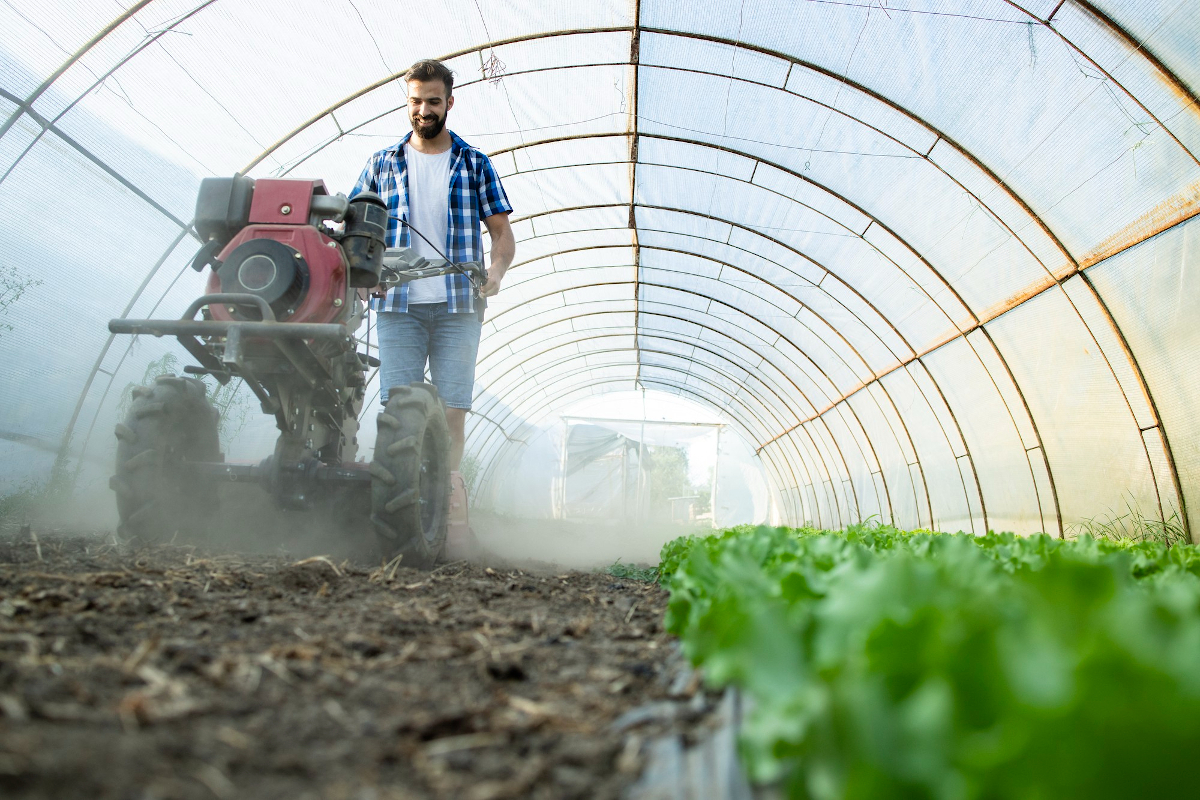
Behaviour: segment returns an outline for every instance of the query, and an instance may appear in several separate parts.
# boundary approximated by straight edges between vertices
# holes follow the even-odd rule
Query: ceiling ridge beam
[[[634,384],[640,384],[641,366],[641,352],[638,343],[640,296],[640,247],[636,217],[637,168],[639,159],[638,90],[640,58],[640,22],[641,0],[634,0],[634,23],[631,40],[630,62],[632,66],[631,86],[630,129],[629,203],[628,225],[631,232],[633,251],[634,284],[633,289],[634,313],[633,338],[637,367]]]

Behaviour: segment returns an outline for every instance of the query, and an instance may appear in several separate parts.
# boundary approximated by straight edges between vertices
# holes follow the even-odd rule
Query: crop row
[[[667,625],[712,686],[737,685],[752,702],[741,740],[743,762],[756,782],[781,781],[792,798],[1065,798],[1200,797],[1200,772],[1195,766],[1200,739],[1200,550],[1193,546],[1054,539],[1047,536],[912,534],[888,528],[859,528],[842,533],[745,526],[712,537],[679,539],[664,546],[659,578],[671,592]]]

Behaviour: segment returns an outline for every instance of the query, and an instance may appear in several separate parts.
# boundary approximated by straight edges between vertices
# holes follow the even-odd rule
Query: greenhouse
[[[1127,666],[1147,708],[1200,709],[1200,689],[1185,667],[1200,632],[1200,271],[1200,5],[1193,0],[596,0],[592,2],[131,0],[81,3],[4,0],[0,11],[0,709],[0,788],[17,796],[305,796],[284,775],[306,775],[313,797],[739,797],[741,774],[799,797],[1073,797],[1085,790],[1020,759],[1085,717],[1021,717],[1037,734],[896,766],[870,748],[902,740],[926,755],[957,728],[917,734],[904,726],[950,701],[933,690],[889,719],[856,675],[851,631],[887,627],[853,602],[920,603],[879,587],[930,585],[927,613],[959,633],[1045,657],[1011,669],[1051,672],[1072,646],[1045,645],[1040,596],[1079,588],[1055,568],[1117,575],[1108,599],[1062,601],[1098,643],[1142,622],[1163,638]],[[447,127],[490,160],[508,198],[515,256],[483,317],[462,458],[464,495],[478,545],[504,555],[608,573],[522,572],[526,564],[387,550],[404,507],[389,485],[409,473],[374,453],[406,451],[400,405],[380,374],[379,318],[345,276],[329,317],[301,319],[267,360],[254,340],[297,308],[248,312],[218,274],[232,257],[202,202],[215,185],[234,200],[306,185],[300,221],[336,254],[349,253],[356,185],[367,161],[415,129],[406,72],[419,59],[438,59],[455,74]],[[187,399],[213,412],[211,452],[188,475],[187,516],[204,528],[217,512],[240,515],[234,541],[190,543],[169,515],[140,520],[131,486],[142,420]],[[285,764],[243,755],[281,736],[207,714],[266,692],[303,698],[305,736],[332,725],[349,741],[394,737],[385,757],[322,746]],[[680,735],[681,717],[629,717],[649,701],[682,702],[662,666],[741,737],[741,763],[712,757],[708,779],[655,760],[655,736]],[[377,677],[364,663],[400,670],[461,657],[467,677],[504,687],[503,715],[466,687],[387,716],[353,693]],[[224,641],[217,618],[291,621],[237,658],[127,615],[119,634],[68,631],[70,614],[104,614],[189,615],[213,591],[228,592],[230,606],[185,636]],[[585,688],[559,697],[519,694],[537,672],[519,636],[602,642],[621,666],[591,657],[547,662]],[[347,634],[350,617],[307,623],[320,598],[351,596],[388,606],[392,626]],[[286,538],[355,525],[383,539],[383,563],[361,566],[337,547]],[[1150,712],[1129,732],[1189,752],[1200,740],[1196,722]],[[33,742],[90,742],[105,725],[139,745],[103,744],[91,765],[39,754]],[[46,673],[59,655],[108,664],[121,691]],[[824,657],[768,644],[794,624],[804,642],[830,641]],[[565,756],[557,739],[592,725],[607,738]],[[856,713],[890,732],[854,750]],[[278,392],[262,373],[269,361],[304,390]],[[1119,798],[1131,785],[1112,777],[1085,792]],[[1091,720],[1115,739],[1126,716]],[[423,505],[427,456],[411,464]],[[487,773],[492,751],[524,754]],[[465,642],[421,639],[440,624]],[[776,585],[777,608],[747,586]],[[362,504],[328,486],[370,489]],[[1063,770],[1091,761],[1065,753]],[[691,666],[662,661],[679,649]],[[921,627],[917,611],[895,630]]]

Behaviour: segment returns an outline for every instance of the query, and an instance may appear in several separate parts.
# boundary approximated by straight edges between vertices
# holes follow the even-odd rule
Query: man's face
[[[453,105],[453,97],[447,97],[447,88],[441,80],[423,81],[414,80],[407,83],[408,103],[411,124],[416,135],[424,139],[435,139],[444,128],[448,111]]]

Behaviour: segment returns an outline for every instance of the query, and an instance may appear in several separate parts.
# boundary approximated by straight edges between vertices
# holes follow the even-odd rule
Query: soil
[[[642,712],[680,694],[678,648],[661,627],[667,594],[654,584],[524,563],[447,564],[431,571],[285,553],[239,554],[173,545],[133,548],[106,536],[33,531],[0,533],[0,795],[9,798],[347,798],[614,798],[639,777],[646,739],[689,720]]]

